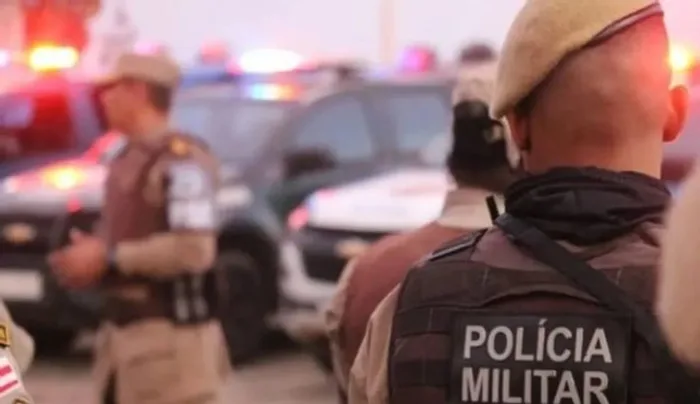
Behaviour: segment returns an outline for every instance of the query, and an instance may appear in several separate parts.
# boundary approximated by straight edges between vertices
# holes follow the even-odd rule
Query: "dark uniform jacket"
[[[491,402],[504,403],[533,402],[647,403],[663,402],[648,350],[632,332],[631,325],[603,307],[594,299],[571,284],[558,272],[535,260],[513,245],[499,229],[491,229],[464,240],[461,247],[436,256],[410,273],[394,297],[395,307],[389,336],[372,332],[372,323],[365,340],[366,351],[359,354],[371,358],[373,346],[388,344],[389,352],[384,375],[381,370],[352,368],[350,403],[402,403]],[[655,270],[659,254],[657,239],[663,212],[670,195],[660,181],[635,173],[615,173],[594,169],[561,169],[518,181],[506,195],[506,207],[510,214],[534,225],[595,268],[651,310],[654,300]],[[375,382],[384,380],[386,392],[380,391]],[[379,332],[386,330],[386,323],[376,327]]]

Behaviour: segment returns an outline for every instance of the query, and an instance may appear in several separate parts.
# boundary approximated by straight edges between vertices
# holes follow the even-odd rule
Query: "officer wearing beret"
[[[218,164],[206,147],[189,135],[168,128],[168,114],[173,94],[180,80],[180,68],[164,54],[152,55],[129,53],[119,58],[114,73],[103,82],[100,98],[110,128],[123,134],[128,143],[110,163],[99,230],[93,235],[72,231],[70,245],[52,254],[49,259],[59,280],[68,287],[79,288],[100,285],[106,301],[103,323],[96,341],[95,373],[102,402],[123,404],[194,403],[219,403],[228,366],[228,358],[220,325],[214,314],[215,309],[213,269],[216,252],[216,230],[217,224],[215,200],[218,184]]]
[[[669,194],[660,178],[663,143],[675,139],[683,126],[687,108],[687,91],[670,87],[669,46],[661,5],[652,0],[527,0],[513,23],[502,50],[491,108],[492,117],[508,119],[513,145],[519,151],[521,168],[527,173],[505,192],[506,212],[495,220],[495,227],[469,235],[462,243],[441,249],[410,271],[404,281],[381,303],[371,317],[364,340],[350,373],[349,403],[638,403],[699,402],[696,385],[670,355],[652,315],[655,285],[655,269],[659,257],[658,236]]]
[[[452,146],[447,159],[447,168],[457,187],[447,193],[441,215],[432,222],[414,231],[387,236],[372,245],[366,252],[349,263],[344,270],[335,295],[326,314],[327,329],[330,339],[335,371],[343,396],[346,390],[350,368],[361,343],[370,315],[382,299],[401,281],[412,264],[441,245],[466,233],[487,227],[492,223],[485,200],[491,194],[501,195],[513,179],[506,152],[504,123],[491,119],[488,113],[488,105],[495,76],[495,60],[483,65],[469,73],[463,72],[453,92],[454,105],[453,109]]]

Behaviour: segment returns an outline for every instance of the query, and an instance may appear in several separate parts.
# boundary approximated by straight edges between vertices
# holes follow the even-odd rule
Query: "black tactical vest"
[[[593,404],[663,403],[646,344],[633,334],[631,319],[609,311],[588,295],[573,286],[558,272],[526,256],[510,243],[498,229],[478,232],[459,245],[447,247],[410,272],[401,289],[392,331],[389,362],[389,398],[393,404],[486,403],[568,403]],[[577,256],[597,269],[650,310],[653,306],[656,279],[655,270],[659,249],[650,226],[642,225],[638,232],[606,244],[576,252]]]

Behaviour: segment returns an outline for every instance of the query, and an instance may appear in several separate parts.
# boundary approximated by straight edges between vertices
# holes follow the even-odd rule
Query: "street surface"
[[[272,352],[254,363],[234,371],[229,381],[227,403],[234,404],[336,404],[335,386],[307,356],[292,348],[282,350]],[[72,355],[54,359],[42,358],[37,359],[25,379],[27,387],[38,404],[95,404],[90,402],[90,359],[88,353],[78,353]]]

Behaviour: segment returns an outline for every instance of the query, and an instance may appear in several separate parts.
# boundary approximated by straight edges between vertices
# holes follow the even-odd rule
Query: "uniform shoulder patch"
[[[482,230],[475,231],[464,237],[458,239],[453,242],[449,243],[445,246],[440,248],[427,257],[426,262],[434,262],[439,260],[467,250],[472,247],[478,242],[488,229],[480,229]]]
[[[11,346],[9,325],[5,324],[0,324],[0,347],[7,348]]]
[[[192,143],[188,140],[179,136],[177,136],[172,138],[169,142],[168,148],[170,152],[176,156],[182,157],[190,154],[192,149]]]

